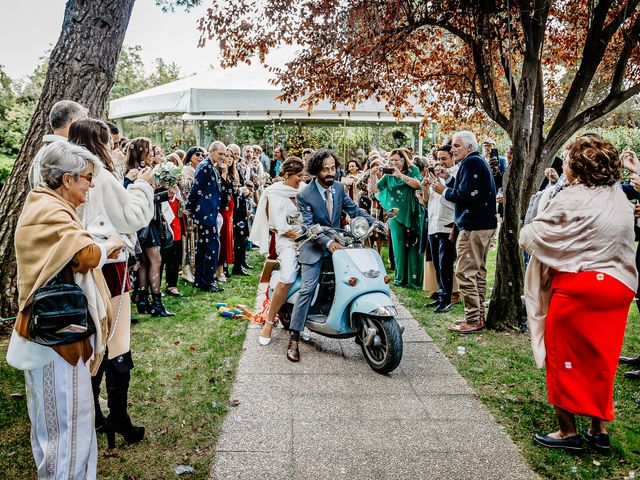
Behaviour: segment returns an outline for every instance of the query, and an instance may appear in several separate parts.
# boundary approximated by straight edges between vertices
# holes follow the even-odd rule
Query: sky
[[[199,33],[196,28],[196,23],[210,5],[209,0],[203,0],[202,5],[187,13],[180,9],[173,13],[164,13],[155,4],[154,0],[136,0],[123,45],[142,45],[142,59],[148,71],[155,58],[162,58],[168,62],[176,62],[181,68],[181,73],[185,76],[207,70],[210,64],[218,64],[218,53],[217,42],[208,42],[204,48],[197,48]],[[0,18],[0,63],[11,78],[18,79],[31,74],[46,51],[53,48],[59,37],[65,8],[66,0],[1,0],[2,14]]]

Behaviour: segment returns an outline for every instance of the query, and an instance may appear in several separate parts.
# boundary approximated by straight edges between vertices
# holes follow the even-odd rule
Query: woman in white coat
[[[296,157],[288,157],[279,169],[279,174],[285,180],[273,184],[263,191],[259,202],[249,239],[260,247],[260,253],[267,254],[269,250],[270,232],[274,232],[276,236],[276,250],[280,266],[280,278],[272,296],[267,318],[259,338],[260,345],[268,345],[271,341],[271,333],[277,313],[286,300],[287,294],[298,273],[297,251],[294,239],[300,234],[298,227],[287,224],[286,219],[287,214],[298,212],[296,197],[299,191],[304,168],[302,160]]]
[[[118,174],[111,157],[110,133],[106,124],[98,119],[83,119],[72,124],[69,133],[69,140],[86,148],[100,159],[107,171],[94,180],[95,187],[89,193],[87,202],[77,210],[86,228],[98,239],[115,233],[123,239],[131,254],[136,242],[136,231],[149,224],[153,214],[153,189],[150,184],[152,178],[150,167],[138,172],[136,181],[125,189],[122,178]],[[96,415],[96,430],[107,433],[110,448],[114,447],[115,433],[121,434],[127,443],[136,443],[144,438],[144,428],[133,426],[127,412],[128,390],[130,379],[130,371],[133,366],[130,345],[130,331],[131,309],[129,294],[131,288],[127,267],[127,256],[123,255],[112,263],[108,263],[102,268],[111,296],[111,302],[114,314],[113,332],[108,339],[106,356],[96,376],[92,378]],[[101,382],[105,372],[108,403],[110,413],[108,419],[104,419],[98,402]]]

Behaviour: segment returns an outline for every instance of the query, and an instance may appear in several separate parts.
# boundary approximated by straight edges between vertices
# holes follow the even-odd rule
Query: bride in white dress
[[[276,233],[276,251],[280,267],[280,278],[272,296],[268,314],[259,339],[260,345],[268,345],[271,341],[271,333],[277,313],[286,300],[286,296],[291,285],[295,280],[299,269],[295,238],[300,234],[299,229],[296,225],[287,225],[286,218],[288,214],[297,212],[296,196],[299,192],[304,168],[302,160],[297,157],[288,157],[280,168],[279,174],[285,180],[273,184],[264,190],[260,198],[250,236],[250,240],[259,246],[261,253],[267,254],[269,250],[270,232]]]

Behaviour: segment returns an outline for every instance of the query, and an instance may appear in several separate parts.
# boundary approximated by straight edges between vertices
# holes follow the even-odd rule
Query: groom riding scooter
[[[341,183],[334,183],[336,174],[337,160],[335,154],[328,150],[321,150],[314,153],[308,161],[307,171],[310,175],[315,176],[314,180],[297,195],[297,206],[303,217],[303,224],[310,227],[316,224],[339,229],[343,210],[352,218],[360,216],[365,217],[371,226],[376,220],[357,206],[346,193]],[[293,362],[298,362],[300,358],[298,343],[301,332],[304,328],[310,304],[316,289],[320,276],[322,259],[343,246],[330,234],[328,233],[312,241],[305,242],[300,248],[298,261],[301,266],[301,277],[302,283],[297,301],[294,306],[291,317],[290,336],[286,358]]]

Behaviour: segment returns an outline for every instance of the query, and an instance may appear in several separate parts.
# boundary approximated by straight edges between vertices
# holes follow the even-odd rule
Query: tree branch
[[[597,70],[602,61],[608,46],[613,36],[625,19],[633,15],[640,0],[628,0],[627,6],[618,13],[606,27],[604,25],[612,2],[608,0],[601,0],[594,10],[591,27],[588,32],[582,53],[582,61],[563,104],[549,132],[549,136],[553,136],[559,130],[576,114],[582,104]]]
[[[560,147],[564,142],[580,129],[599,118],[607,114],[627,100],[640,92],[640,83],[637,83],[625,91],[614,93],[613,92],[600,102],[588,108],[576,116],[547,137],[546,147],[549,156],[553,155]]]
[[[622,89],[625,71],[632,52],[640,36],[640,18],[639,16],[628,35],[625,35],[625,44],[616,65],[612,81],[610,92],[615,93],[620,92]]]

